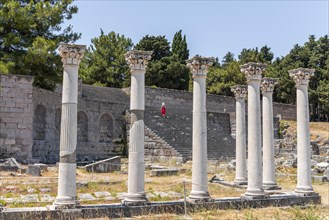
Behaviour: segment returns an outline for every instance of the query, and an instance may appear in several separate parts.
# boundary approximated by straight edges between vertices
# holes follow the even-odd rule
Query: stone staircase
[[[145,158],[153,161],[159,159],[166,159],[174,157],[181,158],[185,161],[192,159],[192,111],[185,111],[177,109],[171,109],[167,107],[167,115],[165,118],[161,117],[160,109],[153,107],[147,107],[145,109],[144,119],[145,125]],[[207,142],[208,160],[216,160],[233,157],[235,156],[235,141],[231,134],[230,115],[225,113],[221,113],[207,112]],[[127,113],[128,117],[127,135],[129,135],[130,121],[129,113]]]
[[[149,127],[145,126],[145,156],[146,160],[150,160],[150,161],[174,159],[174,158],[181,162],[183,158],[182,155],[169,144],[155,133]]]
[[[167,118],[161,118],[160,111],[158,108],[150,107],[146,107],[144,120],[147,127],[151,129],[153,133],[160,137],[176,150],[182,156],[184,161],[192,159],[192,111],[184,111],[177,109],[171,109],[167,107]],[[217,113],[207,112],[207,124],[208,129],[207,134],[208,138],[207,142],[208,150],[208,159],[213,160],[217,160],[223,157],[234,157],[235,153],[235,140],[231,137],[230,118],[229,114],[223,113]]]
[[[179,162],[183,162],[183,158],[181,154],[179,153],[169,144],[148,127],[145,124],[145,146],[144,144],[145,150],[145,160],[150,161],[157,161],[161,160],[163,161],[175,159]],[[127,140],[129,141],[130,118],[130,114],[127,110],[126,114],[127,122]]]

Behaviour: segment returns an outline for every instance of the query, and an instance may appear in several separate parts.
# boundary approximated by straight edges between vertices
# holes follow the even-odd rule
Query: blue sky
[[[100,27],[106,33],[114,31],[132,39],[135,45],[144,35],[164,35],[171,42],[175,32],[181,29],[186,36],[191,56],[197,54],[222,58],[229,50],[237,56],[243,48],[253,48],[268,45],[276,57],[286,55],[294,44],[303,44],[311,33],[318,38],[329,33],[329,0],[291,1],[278,0],[274,1],[214,1],[189,1],[185,0],[177,1],[172,0],[162,1],[131,1],[123,0],[119,1],[107,0],[100,1],[84,0],[78,0],[73,3],[78,6],[79,12],[65,24],[72,24],[76,32],[82,33],[82,38],[75,43],[90,45],[91,39],[100,35]]]

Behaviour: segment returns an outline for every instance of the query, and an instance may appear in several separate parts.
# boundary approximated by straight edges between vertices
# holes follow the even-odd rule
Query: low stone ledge
[[[177,169],[154,169],[152,170],[151,171],[151,176],[168,176],[177,175],[179,170]]]
[[[172,202],[155,202],[142,206],[126,206],[121,204],[87,205],[79,207],[79,209],[73,209],[53,210],[47,207],[21,208],[4,208],[0,215],[0,219],[12,220],[13,219],[37,220],[46,219],[84,219],[108,217],[111,218],[120,218],[137,216],[141,215],[158,214],[167,213],[184,214],[184,201],[174,201]],[[321,204],[321,198],[319,195],[303,196],[299,196],[292,194],[282,194],[280,195],[272,195],[266,198],[262,199],[246,200],[239,197],[215,199],[209,202],[192,204],[193,203],[187,203],[187,210],[188,212],[206,209],[232,209],[255,208],[263,208],[271,206],[277,207],[298,205],[315,204]]]
[[[120,171],[121,169],[121,158],[120,156],[116,156],[114,157],[96,162],[85,166],[84,167],[87,172],[104,173],[109,172]]]

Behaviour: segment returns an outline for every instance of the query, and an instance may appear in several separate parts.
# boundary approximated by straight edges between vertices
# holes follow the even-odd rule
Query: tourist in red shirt
[[[163,116],[165,119],[166,113],[165,103],[163,101],[161,109],[162,118]]]

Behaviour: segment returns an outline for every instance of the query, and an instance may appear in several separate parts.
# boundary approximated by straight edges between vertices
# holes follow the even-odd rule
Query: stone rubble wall
[[[32,157],[32,128],[33,112],[32,89],[33,77],[29,76],[11,75],[0,75],[0,150],[0,154],[4,157],[14,154],[17,160],[27,163]]]

